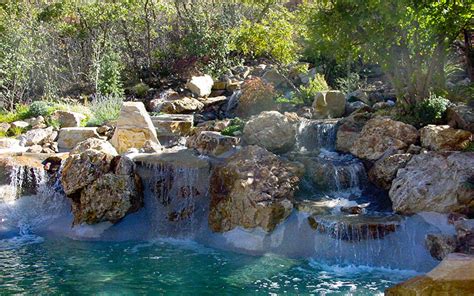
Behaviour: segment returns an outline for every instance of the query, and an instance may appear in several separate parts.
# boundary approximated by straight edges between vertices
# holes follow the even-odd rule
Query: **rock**
[[[20,146],[20,142],[18,139],[8,138],[0,138],[0,149],[10,149],[19,148]]]
[[[168,89],[161,92],[154,96],[154,98],[149,102],[147,106],[149,111],[156,112],[160,112],[162,105],[163,102],[168,101],[176,100],[180,98],[181,96],[175,91],[171,89]]]
[[[117,175],[109,173],[100,177],[82,191],[80,197],[79,202],[73,202],[74,225],[83,223],[92,224],[108,221],[115,223],[122,219],[126,214],[135,212],[143,206],[143,197],[141,189],[141,183],[139,178],[133,175]]]
[[[389,103],[393,101],[386,101],[388,102],[382,101],[384,102],[378,102],[376,103],[372,106],[373,110],[377,111],[378,110],[387,109],[393,107],[394,105],[393,103]]]
[[[448,123],[451,127],[466,130],[474,134],[474,108],[470,106],[463,104],[457,104],[459,105],[449,107],[447,110],[447,115]]]
[[[351,147],[350,152],[357,157],[374,161],[389,153],[394,151],[405,150],[412,144],[416,143],[418,139],[418,132],[416,128],[410,125],[384,117],[376,117],[368,121]]]
[[[35,118],[31,118],[27,120],[27,121],[33,129],[42,129],[47,128],[47,125],[45,124],[45,120],[43,116],[39,116]]]
[[[349,115],[358,110],[363,109],[371,109],[368,105],[363,102],[359,101],[354,101],[356,102],[350,102],[346,104],[346,108],[345,113],[347,115]]]
[[[190,90],[192,92],[199,97],[205,97],[210,95],[212,90],[212,87],[214,83],[212,77],[208,75],[203,75],[205,76],[193,76],[190,81],[186,84],[186,88]]]
[[[472,139],[472,133],[468,131],[464,130],[451,128],[449,125],[443,125],[439,126],[435,125],[430,125],[423,127],[420,131],[420,137],[422,146],[429,149],[436,151],[455,151],[462,150],[467,147]]]
[[[43,147],[40,145],[33,145],[27,148],[26,152],[31,153],[41,153],[43,151]]]
[[[426,211],[432,211],[442,213],[471,211],[474,212],[474,188],[469,183],[473,175],[474,161],[474,152],[456,152],[442,153],[431,152],[423,154],[414,155],[404,168],[398,170],[397,177],[393,180],[389,195],[392,201],[394,210],[400,213],[407,214],[411,214]]]
[[[285,160],[257,146],[247,146],[228,159],[222,164],[216,167],[211,178],[211,201],[209,217],[209,227],[216,232],[223,232],[231,230],[237,227],[251,228],[260,227],[266,231],[272,231],[277,225],[288,217],[293,208],[293,196],[299,182],[301,174],[301,167]]]
[[[113,156],[117,156],[118,154],[115,148],[108,141],[101,139],[94,138],[90,138],[77,144],[70,152],[70,154],[79,154],[84,152],[87,150],[91,149],[108,154]]]
[[[122,108],[121,112],[116,124],[116,128],[113,136],[111,140],[112,145],[116,148],[117,152],[121,153],[125,152],[131,148],[140,148],[144,147],[145,142],[149,140],[159,145],[161,145],[157,138],[157,134],[150,117],[142,102],[124,102]]]
[[[384,294],[388,296],[429,295],[474,295],[474,267],[474,256],[465,255],[463,254],[454,253],[448,255],[437,267],[425,275],[415,277],[404,282],[396,285],[386,290]]]
[[[291,81],[288,79],[283,75],[276,69],[271,69],[267,71],[266,71],[262,78],[266,83],[272,84],[274,88],[282,91],[286,91],[290,89],[295,89],[295,88]]]
[[[152,141],[148,140],[149,141],[146,141],[144,145],[140,151],[140,152],[147,153],[157,153],[161,151],[162,149],[161,145],[159,145]]]
[[[243,131],[243,138],[246,143],[250,145],[258,145],[270,151],[278,153],[282,153],[290,151],[296,143],[295,135],[296,133],[294,124],[290,123],[287,117],[277,111],[266,111],[248,121]]]
[[[362,240],[367,240],[382,239],[387,235],[396,231],[400,224],[400,217],[396,215],[390,216],[382,216],[352,215],[338,216],[332,215],[322,216],[315,215],[308,217],[308,222],[313,229],[321,233],[325,233],[338,240],[342,240],[352,242],[358,242]]]
[[[16,121],[11,123],[11,128],[18,128],[25,129],[29,127],[30,125],[30,124],[24,121]]]
[[[28,146],[37,145],[41,145],[45,143],[52,142],[55,140],[58,134],[56,131],[54,131],[52,127],[48,127],[50,128],[42,129],[33,129],[28,131],[24,134],[18,137],[18,138],[23,145]]]
[[[343,116],[345,112],[346,100],[344,94],[338,91],[325,91],[317,93],[314,99],[312,106],[314,110],[313,117],[315,119],[334,118],[338,118]]]
[[[194,124],[194,115],[177,114],[173,115],[167,114],[161,114],[156,116],[152,116],[151,119],[155,128],[156,128],[158,137],[163,136],[184,136],[189,135]]]
[[[78,144],[90,138],[96,138],[101,139],[97,132],[97,128],[93,127],[77,127],[75,128],[64,128],[60,129],[57,141],[59,149],[64,150],[69,150],[74,148]]]
[[[431,255],[434,258],[441,261],[449,254],[455,251],[456,247],[456,241],[454,236],[445,235],[439,234],[428,234],[425,239],[425,244]]]
[[[413,155],[406,153],[404,154],[396,154],[392,155],[382,158],[375,162],[374,166],[370,169],[368,174],[369,180],[380,188],[387,190],[391,189],[392,182],[396,175],[399,169],[405,167],[405,166]]]
[[[471,254],[474,255],[474,219],[464,219],[457,221],[454,223],[456,231],[457,247],[457,251],[467,254]]]
[[[349,153],[351,148],[356,140],[359,138],[360,133],[367,122],[369,120],[373,117],[373,113],[365,112],[361,110],[361,112],[357,112],[352,114],[348,117],[344,118],[339,121],[339,126],[337,131],[336,144],[336,150],[341,151],[339,152]]]
[[[225,96],[218,96],[216,97],[211,97],[204,99],[200,100],[202,104],[203,102],[204,108],[206,108],[211,106],[220,105],[227,102],[227,97]]]
[[[371,103],[369,99],[369,97],[365,91],[361,89],[358,89],[358,90],[351,92],[346,95],[347,101],[351,102],[355,102],[356,101],[364,103],[364,105],[370,105]]]
[[[186,97],[173,100],[163,101],[156,105],[154,112],[162,112],[170,114],[189,113],[200,110],[204,108],[204,104],[197,99]]]
[[[114,156],[100,151],[90,149],[78,154],[71,154],[66,160],[63,167],[61,177],[61,181],[63,189],[66,195],[70,196],[81,191],[82,189],[91,184],[100,177],[110,171],[111,167],[111,163]]]
[[[199,153],[207,155],[215,156],[217,157],[231,150],[237,146],[239,142],[239,138],[228,136],[223,135],[218,132],[210,131],[203,131],[193,137],[188,137],[186,144],[187,147],[196,149]]]
[[[4,122],[0,122],[0,133],[5,134],[7,133],[11,126],[9,123]]]
[[[60,127],[64,128],[71,127],[80,127],[83,120],[87,117],[79,113],[67,111],[63,111],[57,110],[59,111],[55,111],[52,115],[52,117],[57,119],[59,121]]]

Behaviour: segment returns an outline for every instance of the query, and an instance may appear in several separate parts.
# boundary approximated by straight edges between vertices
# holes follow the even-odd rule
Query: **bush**
[[[242,87],[242,94],[239,99],[239,103],[237,107],[236,113],[242,117],[247,117],[253,115],[258,114],[263,111],[271,110],[275,107],[275,103],[274,99],[277,94],[272,85],[263,81],[262,79],[257,77],[245,81]]]
[[[309,105],[313,103],[314,98],[318,92],[329,90],[329,87],[323,75],[319,74],[316,74],[316,76],[310,80],[307,86],[303,85],[299,88],[300,92],[297,97],[297,101],[302,102]]]
[[[350,73],[347,77],[341,78],[336,79],[337,84],[340,91],[344,93],[346,95],[360,89],[364,87],[365,83],[364,82],[361,78],[358,73]]]
[[[124,94],[123,85],[121,79],[121,71],[123,70],[123,66],[120,60],[120,56],[115,52],[110,49],[106,51],[106,52],[95,65],[96,77],[96,88],[98,93],[102,95],[122,96]]]
[[[244,121],[238,117],[231,119],[229,126],[222,130],[221,133],[222,135],[231,136],[235,136],[242,132],[245,126],[245,121]]]
[[[443,119],[445,118],[446,111],[448,107],[450,102],[446,99],[440,96],[430,95],[430,97],[416,104],[414,110],[415,115],[418,120],[418,124],[422,126],[430,124],[439,124],[443,123]]]
[[[14,110],[10,112],[2,113],[0,113],[0,122],[4,122],[9,123],[20,120],[22,120],[26,119],[30,117],[30,109],[29,105],[17,104]]]
[[[99,126],[111,121],[115,120],[119,117],[121,108],[123,103],[123,98],[118,96],[107,96],[97,95],[92,102],[90,108],[92,112],[92,116],[87,123],[87,125],[94,126]]]
[[[36,117],[41,116],[45,117],[51,114],[54,110],[53,106],[54,105],[49,102],[43,101],[35,101],[30,105],[29,109],[29,113],[31,117]]]
[[[236,51],[252,58],[258,58],[263,57],[271,59],[282,64],[288,64],[297,60],[299,51],[299,45],[295,39],[295,34],[298,30],[295,26],[293,14],[283,7],[275,9],[271,9],[267,15],[259,22],[254,22],[247,19],[232,33],[235,34],[233,47]]]

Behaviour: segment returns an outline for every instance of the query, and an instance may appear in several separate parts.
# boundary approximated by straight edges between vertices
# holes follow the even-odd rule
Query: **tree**
[[[396,91],[399,101],[405,106],[424,100],[430,92],[445,89],[444,67],[446,56],[451,46],[472,18],[473,14],[472,6],[468,0],[441,0],[435,1],[421,0],[320,0],[314,4],[309,23],[309,43],[318,48],[327,55],[342,61],[354,61],[358,58],[362,58],[366,61],[377,63],[382,67]]]

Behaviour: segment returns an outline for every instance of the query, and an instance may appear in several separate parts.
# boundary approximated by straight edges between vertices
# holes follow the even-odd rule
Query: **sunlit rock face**
[[[399,295],[474,295],[474,256],[454,253],[449,255],[434,269],[425,275],[416,277],[390,288],[386,290],[386,295],[392,296]]]
[[[435,125],[428,125],[420,130],[420,134],[421,142],[422,146],[431,150],[438,151],[457,151],[462,150],[467,147],[473,136],[471,132],[465,130],[457,129],[452,128],[447,125],[443,125],[439,126]]]
[[[338,118],[343,116],[345,112],[346,101],[345,97],[343,93],[339,91],[324,91],[316,94],[312,107],[313,107],[313,119],[334,118]]]
[[[152,141],[159,145],[155,128],[149,115],[146,110],[142,102],[125,102],[122,107],[120,115],[116,125],[116,129],[111,141],[112,144],[120,154],[132,148],[143,148],[143,147],[147,141]]]
[[[353,144],[350,150],[352,154],[360,158],[373,161],[377,160],[391,151],[405,151],[411,144],[415,144],[419,137],[417,129],[410,125],[384,117],[377,117],[368,121],[363,128],[358,137]]]
[[[392,184],[389,194],[393,204],[393,209],[400,213],[409,214],[426,211],[433,211],[441,213],[448,213],[454,211],[464,212],[466,213],[473,212],[474,206],[474,189],[472,185],[474,162],[474,153],[470,152],[450,152],[444,153],[430,152],[413,156],[406,166],[398,171],[397,175]]]
[[[64,128],[60,129],[57,141],[60,151],[68,151],[76,146],[77,144],[90,138],[100,138],[100,136],[97,132],[97,128],[93,127],[72,127],[68,128]]]
[[[224,163],[216,167],[211,178],[211,201],[209,217],[209,225],[212,230],[218,232],[225,232],[239,226],[246,228],[260,227],[267,231],[272,231],[278,223],[286,219],[293,209],[293,196],[303,173],[301,166],[281,159],[277,156],[258,146],[247,146],[231,157]]]
[[[212,131],[203,131],[193,137],[189,137],[186,144],[189,148],[193,148],[200,152],[201,154],[214,156],[218,157],[235,148],[239,143],[239,138],[228,136],[222,135],[221,133]]]
[[[257,145],[275,153],[282,153],[290,151],[295,144],[296,128],[294,124],[284,115],[276,111],[266,111],[248,121],[243,132],[243,138],[246,143],[250,145]]]
[[[339,125],[337,131],[336,150],[345,153],[349,153],[351,148],[356,140],[357,140],[364,126],[373,116],[373,114],[369,112],[365,112],[363,109],[359,111],[354,113],[347,117],[340,120]]]
[[[71,154],[65,161],[62,170],[61,181],[64,192],[72,201],[72,209],[74,216],[74,225],[83,223],[92,224],[108,221],[113,223],[117,222],[127,214],[136,211],[143,206],[143,196],[140,178],[135,173],[134,163],[125,156],[116,156],[115,150],[106,142],[100,143],[94,140],[89,140],[72,149],[77,153]]]
[[[409,160],[411,159],[412,155],[408,153],[404,153],[400,154],[396,154],[392,155],[382,158],[375,162],[374,166],[370,169],[369,173],[369,177],[370,181],[382,189],[389,190],[392,184],[393,179],[395,178],[397,173],[399,169],[405,167]]]

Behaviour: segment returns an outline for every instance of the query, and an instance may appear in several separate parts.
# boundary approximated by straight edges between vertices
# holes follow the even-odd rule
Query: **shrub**
[[[123,66],[120,60],[120,56],[115,52],[109,49],[104,55],[96,64],[96,87],[98,92],[103,95],[122,96],[124,92],[122,83],[121,78],[121,71],[123,70]]]
[[[16,137],[27,131],[27,129],[26,128],[16,127],[12,127],[8,130],[7,135],[7,136],[12,137]]]
[[[244,121],[238,117],[231,119],[229,126],[228,126],[221,131],[222,136],[223,135],[230,136],[235,136],[239,134],[237,133],[242,133],[243,130],[245,126],[245,121]]]
[[[437,96],[432,94],[430,97],[416,104],[414,108],[414,115],[417,120],[416,125],[422,126],[430,124],[441,124],[445,116],[447,108],[449,105],[449,101],[441,96]]]
[[[132,90],[135,95],[139,97],[144,97],[147,93],[150,88],[148,85],[142,82],[135,85]]]
[[[236,112],[239,116],[244,117],[253,115],[258,114],[263,111],[271,110],[275,107],[275,103],[274,99],[277,94],[272,85],[263,81],[262,79],[257,77],[245,81],[242,87],[242,94],[239,99],[239,104],[238,104]]]
[[[43,101],[35,101],[30,105],[29,110],[29,115],[32,117],[36,117],[41,116],[45,117],[51,114],[54,110],[53,106],[54,105],[49,102]]]
[[[285,8],[280,7],[276,9],[271,9],[260,22],[254,22],[247,19],[243,21],[241,25],[233,32],[235,36],[233,47],[236,51],[253,58],[266,57],[282,64],[288,64],[294,61],[298,58],[299,46],[295,39],[295,33],[297,30],[294,23],[294,15]]]
[[[307,86],[303,85],[299,88],[300,92],[297,97],[295,102],[306,104],[312,104],[314,99],[314,98],[318,92],[329,90],[329,87],[323,75],[319,74],[316,74],[314,78],[310,80]]]
[[[15,121],[27,119],[30,115],[30,110],[29,112],[30,107],[28,105],[18,104],[17,104],[14,110],[9,112],[4,113],[0,113],[0,122],[3,122],[10,123]]]
[[[347,77],[341,78],[336,79],[336,82],[340,91],[342,92],[346,95],[364,87],[365,83],[357,73],[350,73]]]
[[[92,116],[87,123],[87,125],[95,126],[99,126],[110,121],[116,120],[119,117],[121,108],[123,103],[123,98],[118,96],[107,96],[97,95],[92,102],[90,108],[92,112]]]

